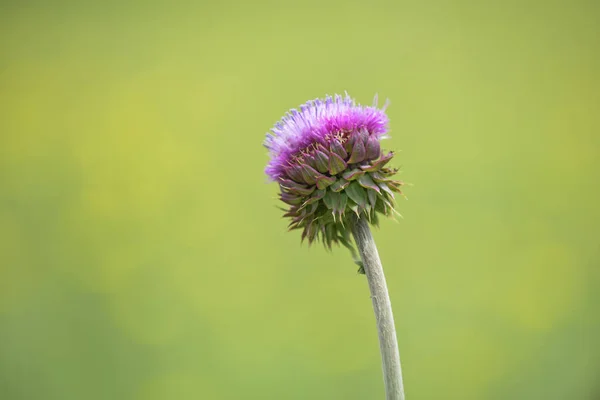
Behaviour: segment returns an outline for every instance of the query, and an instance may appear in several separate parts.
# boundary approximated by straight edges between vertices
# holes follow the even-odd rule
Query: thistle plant
[[[309,101],[296,109],[290,110],[268,133],[264,143],[269,151],[270,159],[265,171],[271,180],[279,184],[280,191],[279,198],[287,205],[284,216],[290,219],[289,230],[302,229],[301,238],[310,244],[319,240],[330,250],[333,244],[341,244],[350,249],[361,273],[366,274],[376,318],[378,330],[386,396],[388,400],[404,399],[400,361],[393,316],[385,278],[375,243],[368,224],[378,225],[380,215],[391,216],[395,213],[395,194],[401,194],[402,181],[393,179],[397,169],[387,166],[395,153],[381,150],[380,141],[387,136],[388,118],[385,112],[386,105],[381,109],[377,107],[377,96],[372,107],[361,106],[346,94],[345,98],[339,95]],[[360,258],[358,258],[351,241],[351,235],[356,244]]]

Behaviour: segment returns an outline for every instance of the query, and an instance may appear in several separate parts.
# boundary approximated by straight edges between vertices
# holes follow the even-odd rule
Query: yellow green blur
[[[593,399],[599,395],[600,328],[598,283],[600,202],[599,29],[600,6],[593,2],[357,2],[353,1],[233,2],[72,2],[3,2],[0,6],[0,398],[5,400],[382,399],[383,390],[376,332],[367,286],[345,248],[328,253],[320,246],[300,246],[300,232],[287,233],[276,196],[277,187],[262,174],[268,155],[262,144],[265,132],[289,109],[313,98],[346,90],[361,103],[370,104],[375,93],[390,100],[391,137],[383,147],[398,151],[393,164],[402,167],[401,179],[413,183],[397,207],[405,218],[398,223],[384,219],[375,235],[387,275],[396,318],[408,399],[540,400]]]

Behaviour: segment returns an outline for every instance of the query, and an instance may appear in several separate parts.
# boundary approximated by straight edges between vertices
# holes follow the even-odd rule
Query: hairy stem
[[[358,218],[353,225],[352,232],[362,260],[370,291],[378,332],[386,396],[386,400],[405,400],[399,352],[393,314],[384,273],[375,242],[366,219]]]

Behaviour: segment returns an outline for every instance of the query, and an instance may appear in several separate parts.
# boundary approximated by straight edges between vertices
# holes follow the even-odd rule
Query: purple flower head
[[[365,217],[375,225],[378,221],[378,214],[390,215],[394,210],[394,192],[401,193],[400,186],[404,183],[391,179],[397,170],[385,166],[393,157],[393,152],[382,152],[379,141],[387,134],[388,119],[383,109],[377,108],[377,96],[372,107],[361,106],[348,96],[337,96],[307,101],[299,110],[293,109],[284,116],[267,135],[264,144],[269,150],[270,160],[265,170],[270,179],[278,183],[280,188],[280,199],[289,206],[285,216],[291,218],[290,229],[303,229],[302,239],[307,238],[310,244],[319,237],[327,247],[339,242],[349,247],[349,233],[345,227],[357,218]]]
[[[332,140],[345,141],[361,132],[365,132],[375,140],[379,141],[387,133],[388,125],[388,118],[384,111],[386,106],[381,109],[376,108],[377,102],[376,96],[373,107],[366,107],[358,104],[346,94],[345,98],[339,95],[332,96],[326,96],[325,100],[317,99],[309,101],[299,107],[300,111],[292,109],[275,125],[267,135],[264,145],[269,149],[271,159],[265,171],[268,176],[274,181],[286,175],[286,169],[293,164],[298,156],[308,152],[319,144],[327,148]]]

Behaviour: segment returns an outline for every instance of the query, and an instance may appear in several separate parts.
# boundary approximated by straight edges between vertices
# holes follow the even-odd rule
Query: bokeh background
[[[314,97],[347,91],[360,102],[370,104],[375,93],[390,99],[391,137],[384,146],[399,151],[394,164],[403,168],[403,179],[414,184],[398,206],[405,219],[385,222],[375,234],[386,270],[397,322],[408,399],[597,399],[600,394],[600,328],[598,287],[600,256],[600,53],[600,6],[594,1],[494,2],[306,1],[298,2],[233,0],[221,2],[1,2],[0,13],[0,400],[134,399],[382,399],[383,393],[377,338],[367,286],[346,250],[301,246],[298,232],[288,233],[275,199],[277,190],[262,174],[268,156],[261,144],[265,133],[286,110]]]

